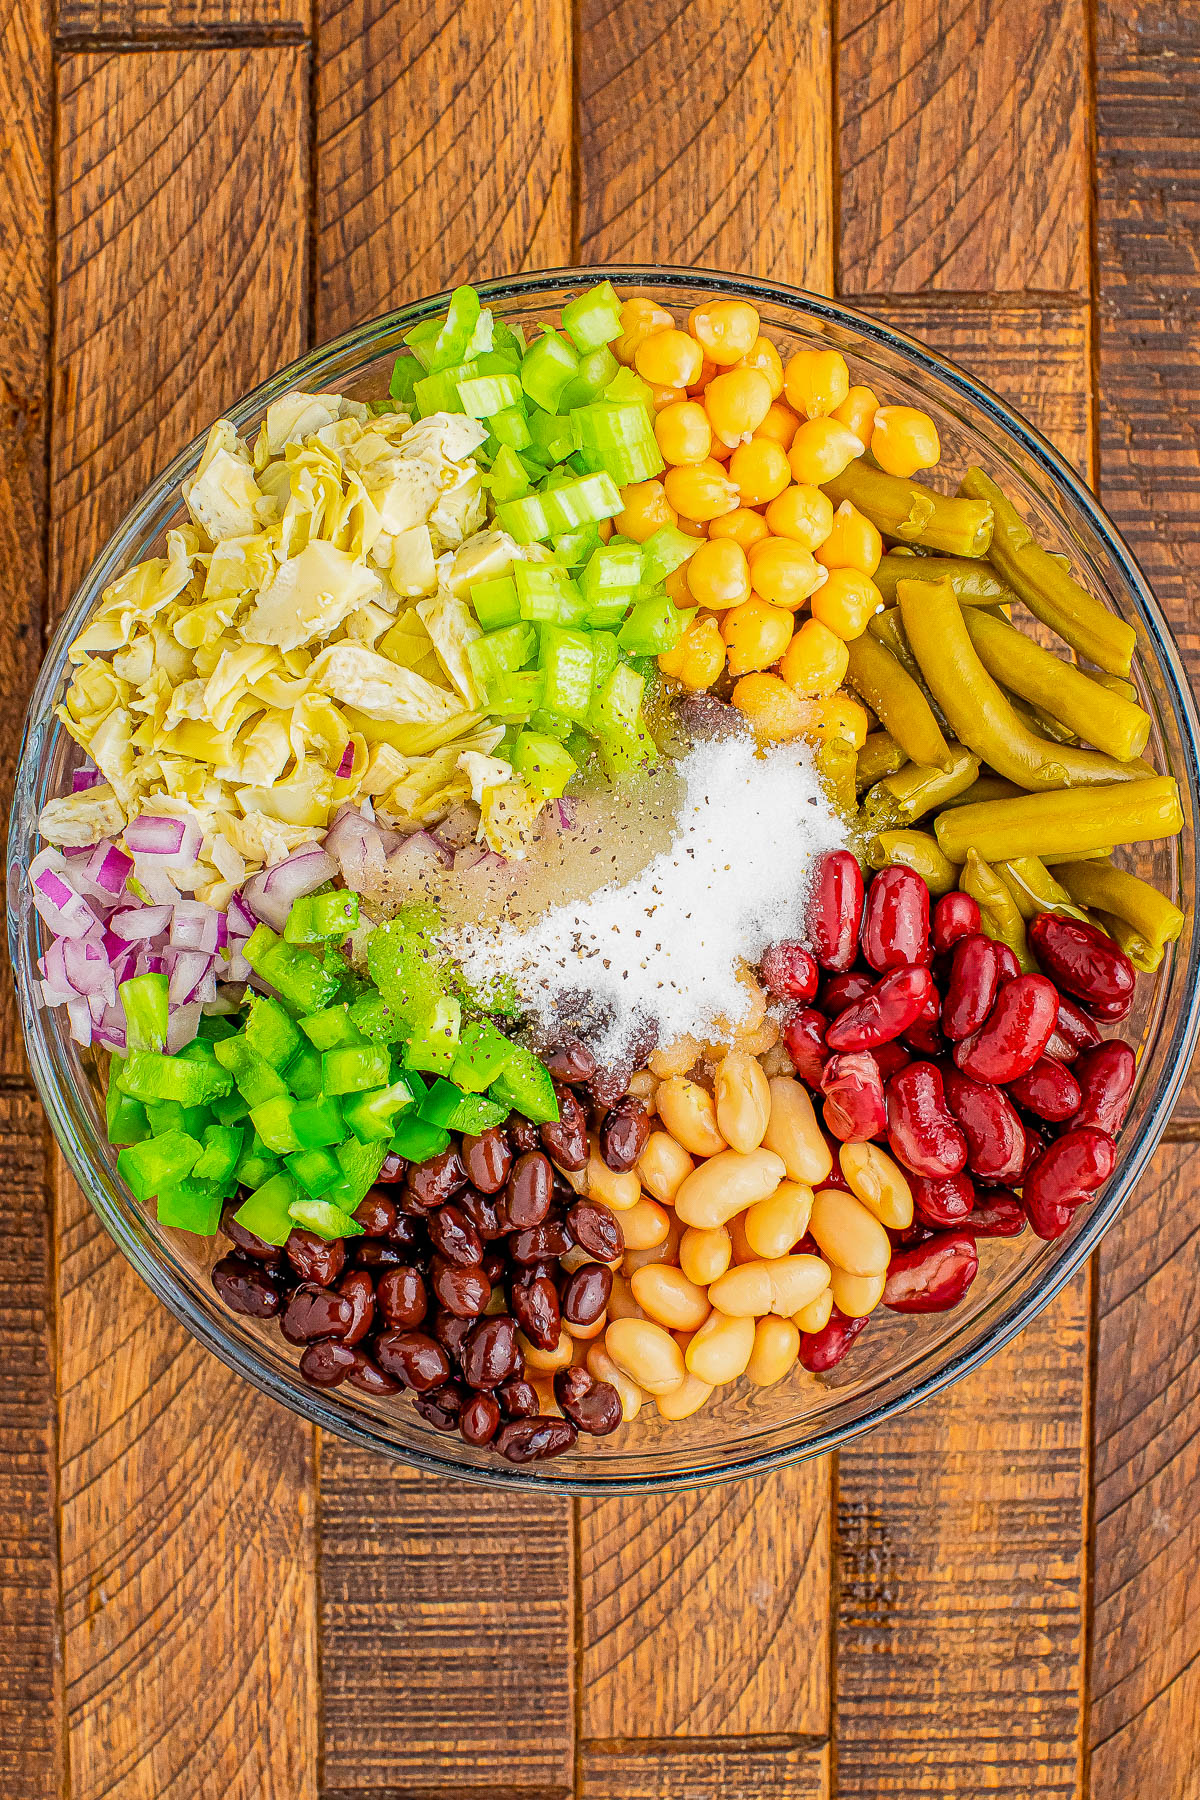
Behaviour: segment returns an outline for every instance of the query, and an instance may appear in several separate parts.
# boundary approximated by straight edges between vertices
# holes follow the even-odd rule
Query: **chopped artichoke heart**
[[[351,611],[370,598],[380,587],[379,578],[343,550],[321,540],[313,540],[293,559],[283,564],[258,599],[242,630],[248,643],[276,645],[285,651],[329,636]]]
[[[63,847],[82,847],[122,833],[128,820],[110,785],[98,784],[89,789],[52,799],[45,804],[39,816],[39,830],[49,843]]]

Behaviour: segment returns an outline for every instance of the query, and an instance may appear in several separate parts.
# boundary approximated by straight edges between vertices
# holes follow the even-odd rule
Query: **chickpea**
[[[716,620],[710,617],[694,619],[686,628],[673,648],[658,655],[658,666],[663,673],[678,680],[689,692],[701,692],[711,687],[721,674],[726,661],[726,647]]]
[[[738,487],[741,503],[750,507],[767,504],[781,494],[790,483],[790,470],[786,453],[781,445],[767,437],[755,437],[735,448],[729,463],[729,477]]]
[[[921,470],[935,466],[940,458],[940,441],[935,423],[929,415],[917,409],[901,406],[880,407],[875,414],[871,445],[873,454],[880,467],[890,474],[907,478]]]
[[[770,387],[772,402],[776,401],[783,390],[783,366],[779,352],[770,340],[760,335],[751,348],[733,367],[756,369],[765,376]]]
[[[766,417],[772,403],[770,384],[766,376],[757,370],[745,368],[734,368],[715,375],[708,385],[704,397],[704,409],[714,433],[726,445],[740,445],[753,433]]]
[[[873,390],[865,386],[852,386],[844,402],[834,409],[833,416],[844,424],[870,449],[875,415],[879,405],[878,399]]]
[[[847,501],[836,508],[830,533],[816,551],[817,560],[828,569],[849,568],[857,570],[869,577],[874,575],[883,554],[882,538],[875,525]]]
[[[762,515],[746,507],[737,507],[731,512],[709,522],[709,540],[733,539],[745,551],[769,535],[768,527]]]
[[[729,610],[724,616],[720,630],[726,649],[729,672],[736,676],[768,668],[782,656],[791,638],[793,626],[792,614],[782,608],[771,606],[757,597]]]
[[[707,359],[720,366],[731,366],[751,353],[760,335],[760,321],[756,309],[746,302],[734,300],[710,300],[693,309],[688,318],[689,330],[700,345]]]
[[[811,615],[844,641],[850,641],[862,635],[870,618],[883,609],[882,595],[871,579],[857,569],[842,568],[829,570],[827,578],[811,595]]]
[[[819,697],[832,696],[840,687],[848,671],[849,655],[845,642],[817,619],[808,618],[798,627],[781,661],[779,673],[798,694]]]
[[[831,500],[815,485],[794,484],[776,497],[767,507],[765,517],[767,530],[776,536],[792,540],[806,550],[815,551],[828,537],[833,525],[834,509]]]
[[[748,557],[751,584],[756,595],[763,600],[794,612],[829,580],[828,574],[822,571],[811,552],[785,538],[769,537],[752,547]]]
[[[655,436],[664,460],[672,466],[699,464],[710,456],[712,432],[704,407],[694,401],[682,397],[664,406],[655,419]]]
[[[676,512],[668,500],[664,484],[657,480],[649,480],[628,486],[621,490],[623,508],[614,521],[615,528],[622,535],[638,543],[644,542],[664,524],[676,524]]]
[[[829,415],[847,399],[849,391],[849,372],[844,358],[838,351],[813,349],[798,352],[789,359],[784,369],[784,391],[789,405],[806,420],[812,420]]]
[[[700,374],[704,358],[701,348],[691,335],[672,326],[649,335],[641,341],[634,354],[634,368],[649,383],[687,389]]]
[[[772,742],[792,741],[804,735],[814,725],[816,702],[802,698],[778,676],[763,672],[756,672],[740,677],[731,695],[732,704],[741,712],[758,736]]]
[[[865,447],[841,421],[826,417],[817,417],[804,420],[798,428],[788,454],[790,467],[794,480],[801,484],[819,485],[835,478],[856,458],[862,455]]]
[[[729,538],[710,538],[697,549],[688,562],[688,586],[697,603],[713,611],[719,611],[746,601],[750,595],[750,568],[745,551],[736,540]]]
[[[710,456],[705,462],[668,469],[662,484],[668,504],[676,512],[692,520],[707,521],[734,510],[738,503],[738,490],[723,468]]]
[[[622,303],[620,310],[622,331],[611,347],[618,361],[627,366],[632,366],[638,345],[650,334],[671,327],[674,322],[670,313],[652,301],[641,297],[634,297]]]

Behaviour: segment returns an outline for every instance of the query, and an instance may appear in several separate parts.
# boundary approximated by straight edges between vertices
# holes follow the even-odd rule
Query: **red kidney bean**
[[[234,1215],[239,1202],[233,1201],[226,1206],[221,1219],[221,1230],[245,1256],[268,1265],[279,1265],[284,1259],[283,1248],[267,1243],[238,1223]]]
[[[375,1293],[371,1278],[365,1271],[354,1269],[345,1272],[337,1284],[337,1292],[350,1303],[352,1310],[351,1324],[341,1335],[340,1341],[351,1346],[357,1345],[369,1332],[374,1321],[375,1307]]]
[[[1052,982],[1044,976],[1026,973],[1003,985],[983,1027],[956,1046],[954,1061],[972,1079],[1006,1084],[1028,1071],[1043,1053],[1055,1026],[1059,998]]]
[[[625,1096],[606,1114],[600,1126],[598,1136],[600,1152],[606,1166],[617,1172],[624,1172],[634,1167],[644,1150],[649,1134],[649,1117],[641,1101],[631,1096]]]
[[[867,1141],[882,1135],[887,1125],[887,1111],[883,1084],[878,1065],[869,1052],[831,1056],[823,1071],[820,1086],[824,1094],[823,1119],[828,1130],[841,1141]]]
[[[489,1443],[500,1426],[501,1412],[499,1404],[491,1394],[475,1393],[465,1403],[459,1415],[458,1424],[460,1432],[465,1442],[476,1447],[482,1447]]]
[[[1026,1215],[1019,1199],[1007,1188],[980,1189],[974,1207],[964,1227],[978,1237],[1008,1237],[1019,1235],[1026,1227]]]
[[[389,1184],[398,1182],[404,1179],[408,1165],[406,1159],[389,1152],[385,1157],[379,1172],[376,1177],[376,1183]]]
[[[937,1234],[937,1228],[924,1222],[921,1218],[915,1216],[913,1222],[903,1230],[887,1228],[887,1234],[895,1250],[914,1248],[927,1242]]]
[[[1000,982],[1002,986],[1006,983],[1016,978],[1021,972],[1020,964],[1015,953],[1010,946],[997,940],[996,947],[1000,971]]]
[[[501,1220],[497,1203],[489,1196],[469,1187],[459,1194],[454,1204],[468,1220],[485,1246],[501,1239],[506,1235],[506,1226]]]
[[[1136,1071],[1136,1060],[1132,1048],[1122,1040],[1113,1039],[1080,1053],[1073,1067],[1081,1095],[1080,1106],[1070,1122],[1071,1129],[1084,1126],[1095,1127],[1113,1137],[1123,1124],[1130,1103]]]
[[[1026,1145],[1024,1129],[1015,1108],[1001,1088],[992,1084],[973,1081],[951,1066],[944,1075],[946,1100],[967,1141],[967,1166],[972,1176],[986,1182],[1002,1182],[1015,1179],[1025,1163]]]
[[[931,987],[924,1006],[916,1021],[903,1032],[901,1040],[905,1046],[919,1056],[926,1058],[940,1057],[946,1047],[940,1025],[941,1009],[941,997],[936,984]]]
[[[558,1046],[543,1058],[545,1067],[556,1081],[574,1084],[584,1084],[591,1080],[596,1072],[597,1065],[593,1054],[581,1040],[573,1038]]]
[[[466,1397],[455,1383],[449,1382],[428,1392],[417,1394],[413,1402],[415,1410],[438,1430],[449,1433],[455,1430]]]
[[[420,1164],[410,1166],[405,1190],[421,1211],[429,1211],[443,1204],[467,1185],[467,1174],[457,1147],[452,1146],[440,1154]]]
[[[611,1261],[624,1252],[623,1233],[616,1217],[608,1207],[593,1201],[578,1200],[570,1208],[566,1216],[566,1225],[575,1243],[591,1255],[605,1262]]]
[[[280,1321],[280,1329],[286,1340],[295,1345],[306,1344],[328,1338],[341,1339],[354,1322],[354,1309],[349,1299],[311,1283],[304,1283],[292,1291]]]
[[[375,1358],[383,1369],[406,1386],[422,1393],[437,1388],[446,1382],[450,1374],[450,1361],[445,1349],[437,1340],[418,1330],[389,1330],[380,1334],[375,1343]]]
[[[1026,1147],[1026,1156],[1021,1170],[1012,1184],[1019,1188],[1029,1170],[1048,1145],[1049,1139],[1047,1135],[1037,1129],[1027,1121],[1025,1125]]]
[[[826,853],[820,860],[815,873],[808,908],[808,935],[815,959],[822,968],[835,971],[849,969],[855,959],[863,910],[864,888],[861,870],[854,856],[845,850]]]
[[[962,938],[980,932],[981,913],[977,902],[968,894],[956,890],[940,896],[933,909],[931,934],[934,951],[943,954]]]
[[[570,1419],[536,1416],[510,1422],[502,1426],[493,1442],[497,1451],[509,1461],[519,1464],[551,1458],[570,1450],[577,1441],[577,1428]]]
[[[553,1172],[549,1158],[542,1151],[522,1153],[516,1160],[506,1186],[503,1200],[498,1208],[500,1221],[513,1231],[525,1231],[542,1223],[549,1214],[553,1199]]]
[[[309,1344],[299,1359],[299,1370],[303,1378],[313,1386],[333,1388],[355,1372],[359,1353],[337,1341],[322,1341]]]
[[[505,1123],[504,1130],[514,1152],[519,1153],[536,1152],[541,1150],[540,1128],[519,1114],[512,1112]]]
[[[213,1266],[210,1277],[214,1288],[224,1303],[235,1312],[249,1317],[266,1318],[279,1314],[283,1301],[281,1290],[273,1271],[246,1261],[236,1253],[222,1258]]]
[[[540,1349],[552,1350],[557,1347],[561,1333],[561,1316],[559,1298],[554,1282],[548,1275],[538,1275],[529,1280],[513,1282],[510,1291],[510,1302],[513,1314],[528,1339]]]
[[[1136,973],[1129,959],[1115,942],[1091,923],[1048,912],[1037,915],[1028,926],[1029,943],[1042,968],[1051,976],[1059,988],[1081,1000],[1090,1013],[1098,1006],[1105,1009],[1100,1016],[1111,1018],[1125,1014],[1112,1009],[1129,1008],[1136,983]]]
[[[932,1062],[911,1063],[888,1082],[886,1093],[887,1134],[890,1148],[905,1167],[917,1174],[938,1178],[957,1174],[967,1165],[968,1141],[947,1106],[941,1072]]]
[[[450,1202],[430,1215],[429,1234],[432,1245],[446,1260],[462,1267],[479,1267],[483,1261],[483,1246],[481,1238],[465,1213],[457,1204]]]
[[[834,1052],[871,1050],[896,1039],[920,1018],[932,997],[936,1002],[936,991],[929,968],[914,965],[893,968],[871,987],[867,994],[836,1016],[826,1030],[826,1045]]]
[[[581,1267],[568,1276],[562,1290],[561,1299],[562,1317],[570,1323],[588,1327],[599,1319],[607,1307],[612,1287],[612,1271],[603,1263],[592,1263]]]
[[[586,1368],[574,1366],[556,1371],[554,1378],[554,1395],[563,1412],[579,1430],[595,1436],[608,1435],[620,1425],[622,1416],[620,1396],[612,1385],[592,1376]]]
[[[875,985],[875,976],[862,970],[853,969],[831,976],[822,984],[817,1002],[818,1009],[829,1020],[870,993]]]
[[[784,1021],[782,1032],[783,1044],[795,1070],[810,1088],[819,1089],[828,1055],[824,1043],[825,1017],[815,1009],[808,1008],[791,1013]]]
[[[1081,1097],[1079,1083],[1070,1069],[1052,1056],[1044,1055],[1025,1073],[1009,1084],[1009,1094],[1024,1109],[1050,1122],[1060,1122],[1071,1117],[1078,1108]]]
[[[460,1318],[440,1310],[433,1319],[432,1332],[454,1363],[461,1363],[465,1342],[475,1325],[475,1320]]]
[[[954,1227],[966,1220],[976,1202],[976,1191],[973,1183],[966,1173],[961,1172],[950,1176],[935,1178],[913,1175],[910,1180],[915,1216],[919,1222],[940,1228]]]
[[[537,1391],[530,1382],[521,1377],[514,1377],[499,1385],[496,1392],[505,1414],[510,1419],[530,1418],[538,1413],[540,1403]]]
[[[1096,1021],[1108,1024],[1120,1023],[1127,1018],[1132,1007],[1133,997],[1132,993],[1124,999],[1110,1002],[1088,1001],[1082,1003]]]
[[[505,1184],[512,1166],[513,1153],[503,1128],[493,1127],[477,1136],[463,1135],[461,1150],[465,1171],[472,1186],[485,1196],[497,1193]]]
[[[1034,1229],[1040,1236],[1039,1222],[1047,1206],[1077,1207],[1090,1197],[1111,1174],[1115,1163],[1115,1150],[1112,1138],[1094,1127],[1073,1127],[1042,1151],[1024,1179],[1023,1200]]]
[[[551,1262],[565,1254],[571,1246],[571,1239],[566,1227],[560,1220],[552,1218],[528,1230],[518,1232],[508,1240],[509,1257],[518,1264],[528,1265],[543,1261]]]
[[[1047,1047],[1048,1053],[1063,1061],[1071,1061],[1081,1050],[1095,1046],[1101,1041],[1101,1035],[1095,1023],[1071,997],[1060,993],[1055,1030]]]
[[[363,1228],[364,1234],[370,1237],[387,1237],[394,1227],[399,1216],[395,1201],[388,1195],[373,1187],[355,1209],[352,1216]]]
[[[801,1334],[799,1357],[802,1366],[811,1372],[822,1373],[832,1369],[845,1357],[855,1339],[868,1325],[870,1317],[848,1318],[834,1305],[828,1322],[819,1332]]]
[[[411,1266],[402,1266],[386,1271],[379,1277],[376,1290],[376,1301],[387,1326],[399,1329],[416,1327],[424,1321],[428,1310],[428,1295],[425,1280],[420,1270]]]
[[[986,935],[977,934],[961,938],[953,949],[941,1012],[941,1029],[946,1038],[956,1042],[969,1036],[983,1025],[995,1002],[1001,985],[1000,945]]]
[[[558,1121],[544,1124],[540,1128],[540,1141],[546,1152],[563,1169],[576,1172],[586,1167],[589,1154],[587,1117],[578,1098],[570,1087],[555,1083],[555,1091],[558,1101],[560,1116]]]
[[[495,1315],[484,1318],[472,1326],[461,1344],[460,1361],[464,1378],[471,1388],[491,1390],[521,1373],[523,1360],[517,1337],[516,1320],[508,1315]]]
[[[361,1350],[354,1350],[354,1366],[348,1373],[346,1378],[350,1385],[374,1397],[384,1397],[400,1392],[401,1385],[395,1378],[385,1373],[373,1359]]]
[[[912,1054],[901,1040],[895,1040],[876,1047],[871,1053],[878,1067],[881,1078],[885,1084],[891,1077],[912,1060]]]
[[[876,874],[868,890],[862,923],[861,942],[862,954],[871,967],[883,971],[903,966],[928,963],[931,957],[929,891],[924,881],[910,869],[892,865]]]
[[[460,1317],[476,1317],[485,1311],[491,1296],[491,1284],[480,1269],[459,1267],[436,1255],[432,1264],[430,1281],[435,1296],[442,1307]]]
[[[948,1310],[959,1303],[974,1279],[978,1268],[978,1255],[974,1238],[967,1230],[939,1233],[922,1245],[897,1253],[889,1266],[882,1303],[892,1310],[904,1313],[926,1313]]]
[[[788,940],[777,943],[769,948],[763,957],[760,966],[760,977],[767,990],[778,999],[795,1001],[805,1004],[811,1001],[816,993],[819,980],[819,969],[815,958],[800,942]]]

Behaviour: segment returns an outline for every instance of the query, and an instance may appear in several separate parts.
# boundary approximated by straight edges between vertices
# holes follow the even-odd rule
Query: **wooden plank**
[[[315,1800],[317,1775],[316,1628],[312,1432],[226,1371],[175,1324],[111,1245],[74,1186],[63,1179],[60,1202],[60,1490],[71,1789],[74,1800],[189,1800],[199,1795]],[[150,475],[222,404],[300,348],[303,305],[305,56],[294,49],[69,57],[61,70],[57,394],[53,465],[58,592],[67,591],[99,538]]]
[[[72,55],[61,64],[58,265],[52,477],[54,592],[64,602],[123,513],[170,457],[250,385],[298,354],[302,345],[306,270],[306,57],[302,49],[286,48]]]
[[[1173,627],[1193,680],[1200,676],[1200,623],[1195,604],[1195,573],[1200,554],[1200,175],[1200,12],[1194,4],[1116,5],[1107,0],[1097,10],[1097,165],[1099,496],[1131,545]],[[1195,1135],[1200,1127],[1200,1075],[1193,1069],[1172,1126]]]
[[[569,1607],[573,1554],[568,1503],[462,1486],[410,1471],[324,1437],[321,1466],[325,1800],[350,1793],[566,1793],[573,1782],[573,1664]]]
[[[838,1478],[839,1585],[835,1733],[839,1800],[943,1793],[958,1771],[968,1770],[971,1790],[1023,1800],[1032,1792],[1074,1800],[1081,1795],[1081,1690],[1084,1662],[1088,1431],[1088,1283],[1081,1276],[998,1357],[948,1392],[842,1452]],[[920,315],[914,302],[886,314],[974,369],[1035,419],[1078,465],[1086,465],[1087,330],[1083,308],[944,304],[930,298]]]
[[[191,34],[271,37],[306,33],[311,25],[309,0],[58,0],[57,25],[59,39],[70,45],[83,38],[92,43],[99,39],[125,43]]]
[[[538,1800],[570,1790],[574,1764],[573,1525],[569,1501],[498,1493],[424,1478],[325,1437],[320,1473],[324,1800],[480,1792]],[[401,9],[382,0],[327,0],[320,16],[317,92],[317,333],[322,339],[401,302],[465,279],[570,261],[571,38],[568,0],[497,10],[477,0]]]
[[[571,9],[567,0],[498,8],[483,0],[428,0],[415,8],[386,0],[324,0],[319,15],[316,134],[321,336],[351,324],[455,282],[571,260]]]
[[[676,0],[668,7],[648,7],[636,0],[582,0],[580,15],[579,124],[581,261],[592,263],[613,259],[677,263],[769,276],[830,292],[831,176],[830,40],[825,0],[794,0],[783,6],[757,0],[732,8],[718,0]]]
[[[842,236],[839,290],[848,294],[893,291],[1088,291],[1088,50],[1084,0],[872,0],[845,0],[839,9],[838,80]]]
[[[26,1094],[0,1093],[0,1169],[5,1199],[5,1228],[0,1237],[0,1545],[0,1782],[9,1800],[49,1800],[63,1791],[63,1708],[55,1476],[55,1390],[45,1127],[39,1103]]]
[[[41,658],[45,606],[46,434],[46,360],[50,318],[48,214],[52,87],[50,0],[0,0],[0,145],[5,175],[0,187],[0,564],[6,572],[0,609],[0,816],[7,818],[26,705]],[[0,1076],[22,1076],[27,1072],[6,945],[0,951]]]
[[[586,1746],[582,1757],[580,1800],[823,1800],[829,1791],[829,1746],[770,1745],[766,1740],[755,1744],[697,1745],[693,1743],[622,1747],[614,1753],[611,1747]]]
[[[829,1463],[820,1461],[718,1489],[581,1502],[582,1648],[582,1734],[585,1739],[734,1738],[758,1733],[826,1735],[828,1724]]]
[[[1091,1681],[1092,1800],[1119,1800],[1150,1791],[1162,1800],[1189,1800],[1200,1788],[1200,1749],[1194,1724],[1200,1710],[1200,1619],[1195,1598],[1195,1566],[1200,1547],[1200,1324],[1194,1298],[1200,1278],[1200,1248],[1194,1227],[1198,1156],[1195,1146],[1164,1145],[1099,1252],[1095,1472],[1094,1636]]]

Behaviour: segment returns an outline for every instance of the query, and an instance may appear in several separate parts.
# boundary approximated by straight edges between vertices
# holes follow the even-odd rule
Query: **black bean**
[[[462,1392],[456,1384],[450,1383],[431,1392],[420,1395],[414,1400],[414,1405],[419,1414],[441,1431],[448,1432],[455,1430],[464,1400]]]
[[[462,1267],[478,1267],[483,1261],[483,1246],[480,1237],[470,1220],[456,1203],[448,1203],[430,1215],[429,1236],[434,1249],[448,1261]]]
[[[516,1323],[509,1315],[493,1315],[481,1320],[471,1328],[462,1345],[460,1358],[464,1379],[474,1389],[493,1389],[520,1372],[523,1360],[517,1340]]]
[[[239,1202],[233,1201],[225,1207],[221,1220],[221,1230],[244,1255],[262,1263],[276,1265],[282,1262],[284,1254],[282,1247],[269,1244],[237,1222],[234,1216]]]
[[[497,1388],[497,1396],[507,1417],[511,1419],[533,1418],[538,1412],[540,1403],[537,1391],[530,1382],[522,1377],[512,1377]]]
[[[581,1170],[587,1165],[589,1150],[586,1114],[578,1099],[569,1087],[556,1084],[555,1089],[559,1104],[560,1117],[558,1121],[544,1124],[540,1128],[541,1141],[547,1152],[561,1168],[574,1172]]]
[[[420,1270],[409,1265],[387,1270],[379,1277],[376,1288],[376,1301],[386,1323],[390,1328],[403,1329],[416,1327],[424,1321],[428,1310],[428,1294],[424,1278]]]
[[[485,1311],[491,1296],[491,1285],[481,1270],[457,1267],[440,1257],[435,1257],[432,1264],[431,1286],[440,1305],[457,1316],[467,1318],[476,1317]]]
[[[465,1403],[459,1415],[458,1424],[461,1435],[468,1444],[479,1447],[489,1443],[501,1423],[501,1408],[491,1393],[478,1392],[472,1395]]]
[[[520,1114],[513,1112],[506,1119],[504,1130],[514,1151],[520,1153],[540,1150],[540,1128]]]
[[[599,1203],[588,1200],[578,1200],[569,1209],[566,1219],[566,1226],[575,1242],[590,1254],[605,1262],[612,1261],[624,1252],[624,1238],[619,1222],[610,1209]]]
[[[390,1330],[380,1334],[375,1343],[375,1358],[383,1369],[409,1387],[421,1392],[436,1388],[445,1383],[450,1373],[450,1364],[446,1351],[435,1339],[417,1330]]]
[[[567,1278],[562,1290],[561,1301],[562,1317],[571,1323],[584,1326],[594,1324],[605,1311],[611,1294],[613,1275],[606,1264],[597,1262],[583,1265]]]
[[[326,1240],[305,1229],[297,1227],[291,1231],[285,1246],[287,1258],[302,1281],[325,1287],[331,1286],[342,1271],[347,1257],[342,1239]]]
[[[359,1353],[338,1341],[313,1342],[305,1349],[299,1361],[299,1370],[304,1379],[314,1386],[329,1387],[338,1385],[354,1372]]]
[[[550,1211],[553,1195],[553,1177],[550,1161],[541,1151],[523,1153],[514,1164],[505,1189],[499,1215],[510,1231],[522,1231],[541,1224]]]
[[[401,1250],[419,1247],[424,1248],[427,1243],[427,1234],[423,1218],[414,1217],[397,1209],[395,1220],[386,1233],[386,1240],[388,1244]]]
[[[607,1112],[626,1092],[634,1067],[632,1060],[624,1060],[610,1068],[599,1068],[587,1085],[587,1091],[597,1109],[602,1113]]]
[[[377,1188],[372,1188],[355,1209],[352,1216],[363,1228],[364,1233],[369,1237],[388,1237],[394,1227],[399,1216],[395,1200]]]
[[[412,1250],[407,1246],[376,1239],[363,1238],[353,1241],[352,1255],[355,1265],[374,1272],[379,1272],[406,1264],[411,1260]]]
[[[452,1146],[440,1154],[420,1164],[410,1166],[405,1190],[421,1208],[428,1211],[443,1204],[467,1185],[467,1175],[458,1147]]]
[[[237,1253],[225,1256],[216,1263],[211,1272],[211,1281],[220,1298],[234,1312],[252,1317],[265,1318],[278,1314],[282,1304],[282,1296],[278,1280],[273,1271],[246,1260]]]
[[[463,1135],[461,1152],[468,1179],[481,1194],[497,1193],[504,1185],[512,1164],[513,1153],[504,1130],[499,1127],[493,1127],[478,1136]]]
[[[565,1254],[571,1246],[571,1237],[562,1221],[551,1218],[531,1229],[518,1232],[509,1241],[509,1254],[513,1261],[522,1264],[529,1264],[544,1260],[552,1260]]]
[[[455,1364],[461,1363],[465,1339],[474,1328],[475,1323],[473,1319],[457,1317],[449,1312],[440,1311],[434,1316],[433,1333]]]
[[[558,1295],[553,1281],[548,1276],[540,1276],[528,1281],[514,1282],[510,1292],[510,1302],[514,1316],[528,1339],[541,1349],[552,1350],[557,1347],[561,1333],[561,1316]]]
[[[508,1269],[508,1259],[502,1247],[497,1244],[486,1248],[480,1268],[493,1287],[503,1279]]]
[[[569,1039],[543,1059],[548,1071],[556,1081],[577,1084],[588,1083],[596,1069],[596,1061],[592,1053],[580,1039]]]
[[[627,1095],[609,1110],[600,1126],[599,1143],[601,1154],[607,1166],[614,1171],[623,1172],[633,1168],[643,1152],[649,1133],[649,1118],[642,1101]]]
[[[394,1183],[403,1180],[407,1170],[408,1165],[405,1159],[397,1155],[389,1153],[386,1157],[376,1178],[376,1183]]]
[[[510,1422],[502,1426],[494,1441],[496,1450],[509,1461],[520,1464],[535,1460],[543,1460],[564,1453],[573,1447],[577,1439],[576,1427],[568,1418],[535,1416]]]
[[[621,1423],[622,1413],[620,1398],[615,1388],[609,1383],[597,1380],[585,1368],[574,1366],[556,1371],[554,1381],[555,1398],[565,1414],[582,1431],[598,1436],[610,1434]]]
[[[340,1341],[351,1346],[358,1344],[369,1332],[374,1320],[375,1306],[374,1287],[371,1277],[366,1271],[353,1269],[344,1272],[337,1285],[337,1293],[350,1302],[352,1309],[352,1318],[350,1326],[342,1335]]]
[[[506,1229],[499,1217],[497,1202],[491,1196],[469,1186],[461,1192],[454,1203],[468,1219],[484,1244],[498,1240],[506,1234]]]
[[[305,1283],[295,1289],[290,1296],[280,1323],[281,1332],[289,1342],[299,1345],[332,1338],[341,1339],[354,1322],[354,1308],[350,1299],[310,1283]]]
[[[369,1356],[360,1350],[356,1350],[354,1368],[348,1372],[347,1379],[350,1385],[370,1395],[380,1397],[390,1395],[400,1391],[401,1383],[387,1373]]]

